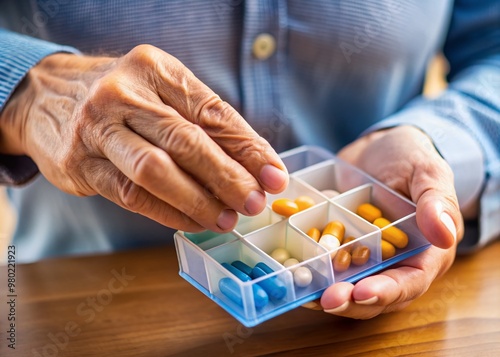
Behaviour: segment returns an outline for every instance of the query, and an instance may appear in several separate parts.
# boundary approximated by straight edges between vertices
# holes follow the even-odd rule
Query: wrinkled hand
[[[429,138],[418,129],[410,126],[402,126],[369,134],[344,148],[338,155],[342,159],[353,164],[412,200],[417,205],[416,216],[418,227],[424,235],[433,245],[429,249],[398,264],[378,274],[361,280],[354,285],[346,282],[337,283],[326,289],[321,299],[322,308],[329,313],[342,316],[360,319],[367,319],[383,313],[400,310],[427,291],[432,281],[446,272],[454,261],[456,245],[463,235],[463,222],[454,188],[453,176],[450,168],[438,153]]]
[[[288,177],[283,164],[276,153],[264,139],[258,136],[233,108],[222,100],[175,58],[152,46],[143,45],[137,47],[121,58],[94,57],[56,54],[47,57],[30,71],[1,114],[1,135],[0,152],[16,155],[24,154],[31,157],[48,180],[65,192],[81,196],[101,195],[127,209],[141,214],[172,228],[193,231],[208,229],[219,232],[228,231],[236,224],[237,212],[247,215],[255,215],[265,207],[265,192],[278,193],[287,186]]]

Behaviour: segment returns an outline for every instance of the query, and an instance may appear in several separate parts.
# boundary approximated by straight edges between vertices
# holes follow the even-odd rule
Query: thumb
[[[417,202],[416,216],[417,224],[420,230],[429,241],[429,242],[438,247],[446,249],[452,247],[456,241],[461,239],[463,235],[463,220],[458,205],[456,195],[445,192],[442,191],[438,188],[431,188],[426,190],[418,197]]]

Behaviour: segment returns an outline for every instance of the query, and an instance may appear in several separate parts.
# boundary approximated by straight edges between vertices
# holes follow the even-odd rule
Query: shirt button
[[[272,56],[275,51],[276,47],[276,43],[275,38],[271,35],[266,33],[262,33],[255,38],[253,45],[252,51],[255,57],[260,60],[265,60]]]

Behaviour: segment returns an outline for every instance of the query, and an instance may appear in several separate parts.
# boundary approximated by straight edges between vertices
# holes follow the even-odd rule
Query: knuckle
[[[129,179],[127,177],[125,180],[118,184],[117,190],[118,198],[121,203],[123,207],[133,212],[143,212],[147,205],[148,201],[147,196],[142,188]]]
[[[131,179],[135,182],[140,186],[144,187],[150,185],[155,184],[154,180],[161,178],[164,174],[162,171],[163,165],[162,160],[156,149],[146,149],[138,152],[132,152],[130,160],[131,160]]]
[[[190,203],[183,206],[182,210],[188,217],[193,218],[196,222],[197,218],[204,216],[207,211],[207,208],[209,204],[208,200],[203,196],[193,196],[193,198],[190,202]]]
[[[206,134],[200,126],[192,124],[186,121],[171,126],[161,131],[160,136],[161,140],[165,143],[167,150],[171,155],[176,157],[176,161],[183,162],[188,162],[192,165],[196,165],[200,163],[204,155],[200,152],[202,145],[206,140]]]

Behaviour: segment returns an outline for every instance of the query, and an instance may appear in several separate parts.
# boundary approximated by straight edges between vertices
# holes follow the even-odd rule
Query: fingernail
[[[451,217],[448,213],[444,212],[442,212],[440,216],[440,219],[441,221],[447,228],[452,235],[455,241],[456,241],[456,237],[457,233],[456,231],[456,227]]]
[[[223,210],[222,210],[218,217],[217,221],[217,225],[220,229],[225,231],[233,228],[235,225],[237,221],[237,215],[235,211],[230,209],[225,209]]]
[[[341,305],[335,308],[329,309],[324,309],[324,312],[328,313],[333,314],[345,311],[349,305],[349,301],[346,301]]]
[[[258,191],[252,191],[248,196],[244,206],[248,214],[253,215],[258,213],[262,211],[266,203],[266,198],[264,194]]]
[[[264,185],[273,190],[278,190],[282,188],[285,184],[287,180],[287,173],[272,165],[268,164],[261,169],[260,175],[260,179]]]
[[[355,303],[361,305],[370,305],[374,304],[379,300],[378,296],[373,296],[373,297],[363,300],[355,300]]]

